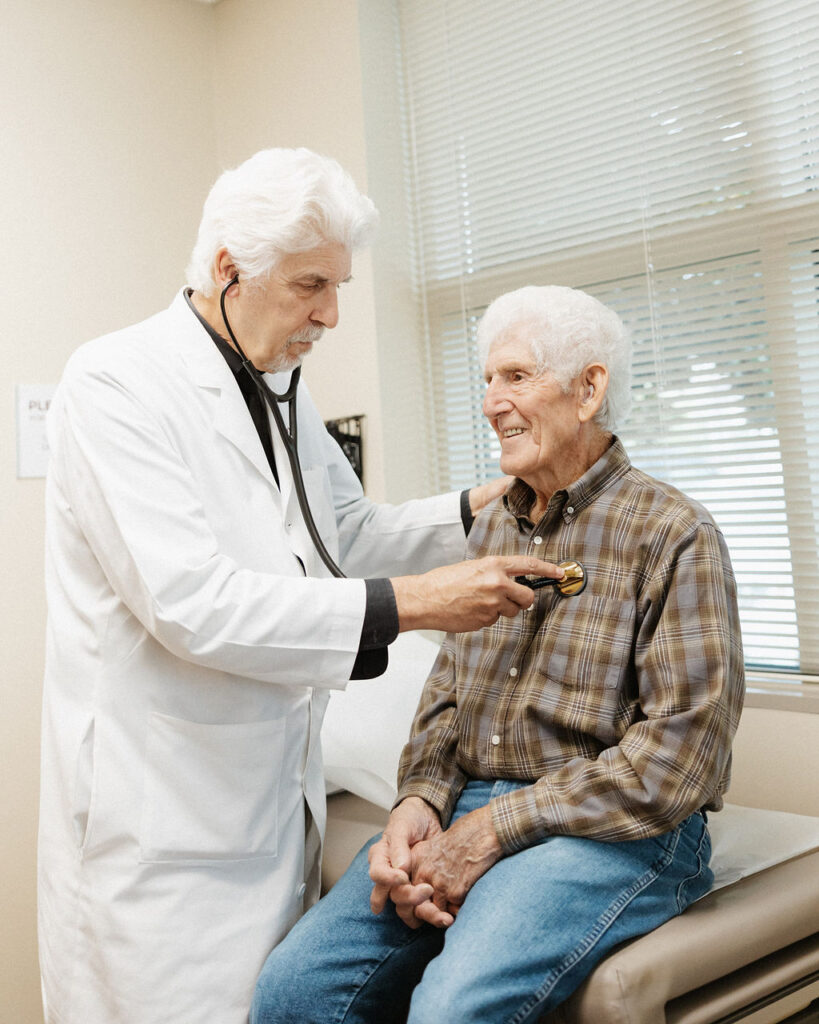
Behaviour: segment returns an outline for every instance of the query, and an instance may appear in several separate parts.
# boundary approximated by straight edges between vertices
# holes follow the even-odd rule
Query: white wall
[[[69,353],[85,339],[137,320],[165,306],[179,287],[205,195],[217,172],[265,146],[303,144],[336,157],[367,187],[356,0],[226,0],[214,7],[188,0],[29,0],[4,6],[0,50],[0,213],[6,263],[1,277],[3,321],[0,399],[3,430],[0,448],[0,634],[3,672],[0,676],[0,772],[3,855],[0,876],[0,1018],[20,1024],[40,1022],[35,925],[35,865],[41,678],[45,612],[42,586],[43,482],[16,479],[13,384],[55,382]],[[326,417],[364,412],[368,418],[368,489],[377,498],[385,491],[380,442],[381,417],[370,261],[365,256],[354,264],[355,281],[344,290],[341,325],[311,357],[306,375]]]

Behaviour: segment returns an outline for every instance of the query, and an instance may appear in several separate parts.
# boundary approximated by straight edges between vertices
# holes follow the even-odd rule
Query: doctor
[[[332,578],[305,527],[284,445],[230,334],[277,393],[286,391],[291,371],[338,319],[337,292],[350,275],[352,251],[368,241],[378,215],[337,163],[304,150],[268,150],[219,178],[206,202],[185,289],[165,313],[81,347],[70,359],[49,416],[51,463],[47,488],[47,590],[49,613],[43,723],[39,887],[41,966],[48,1024],[243,1024],[264,957],[318,895],[320,849],[325,817],[319,732],[329,690],[384,671],[386,646],[405,629],[472,630],[531,605],[534,592],[514,582],[516,573],[560,576],[560,569],[527,556],[457,564],[473,514],[503,488],[503,483],[391,507],[370,504],[341,451],[329,437],[303,383],[299,388],[297,437],[306,490],[323,544],[351,578]]]

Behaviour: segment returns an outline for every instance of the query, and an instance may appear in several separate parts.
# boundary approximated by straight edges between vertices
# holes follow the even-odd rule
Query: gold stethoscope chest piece
[[[587,580],[586,572],[584,566],[579,562],[575,560],[568,560],[563,562],[559,563],[559,567],[563,569],[565,574],[562,579],[555,581],[555,585],[563,596],[573,596],[578,594],[585,588]]]
[[[548,586],[555,586],[563,596],[574,596],[580,593],[585,588],[587,581],[587,576],[584,566],[578,561],[570,559],[557,564],[564,570],[564,576],[559,579],[548,577],[533,577],[521,576],[515,577],[516,582],[535,590]]]

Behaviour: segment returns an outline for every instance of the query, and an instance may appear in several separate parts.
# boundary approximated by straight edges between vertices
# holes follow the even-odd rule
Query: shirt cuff
[[[359,651],[371,650],[386,646],[395,640],[399,631],[399,618],[392,582],[388,578],[365,579],[366,595],[366,606],[359,644]]]
[[[470,490],[465,490],[461,492],[460,501],[460,512],[465,534],[468,535],[474,522],[474,516],[471,510],[469,498]]]
[[[357,655],[350,674],[350,680],[373,678],[383,674],[388,665],[388,645],[396,639],[399,631],[399,620],[393,587],[389,579],[365,579],[366,595],[366,606]]]
[[[415,779],[402,786],[399,786],[397,796],[392,806],[392,810],[405,799],[411,796],[418,796],[437,811],[443,828],[447,828],[456,804],[464,785],[453,789],[443,782],[431,779],[424,781],[420,779]]]
[[[534,785],[503,794],[491,800],[490,805],[493,826],[504,853],[508,855],[518,852],[543,840],[549,833],[543,823],[543,817],[538,805]]]

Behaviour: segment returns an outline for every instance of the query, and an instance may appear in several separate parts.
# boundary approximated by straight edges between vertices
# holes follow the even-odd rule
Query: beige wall
[[[227,166],[268,145],[305,146],[338,159],[365,192],[368,186],[362,103],[357,1],[349,0],[223,0],[215,9],[218,46],[214,59],[215,73],[214,107],[220,165]],[[379,364],[375,341],[371,262],[369,252],[355,255],[352,281],[341,289],[339,326],[322,340],[305,365],[304,376],[325,419],[365,413],[366,489],[377,501],[384,498],[384,473],[381,456],[382,414],[378,383]]]
[[[28,0],[4,6],[0,50],[0,211],[6,263],[2,277],[2,420],[0,528],[2,674],[0,678],[0,771],[2,830],[0,941],[0,1018],[19,1024],[40,1022],[35,925],[35,854],[44,606],[42,586],[43,481],[15,479],[14,383],[54,383],[68,355],[84,339],[139,319],[167,305],[180,284],[204,196],[217,172],[265,146],[303,144],[337,157],[363,186],[367,185],[356,0],[225,0],[215,8],[189,0]],[[379,499],[385,487],[380,455],[381,402],[379,393],[370,260],[356,260],[353,283],[344,292],[341,325],[313,355],[306,375],[325,415],[367,413],[369,491]]]

